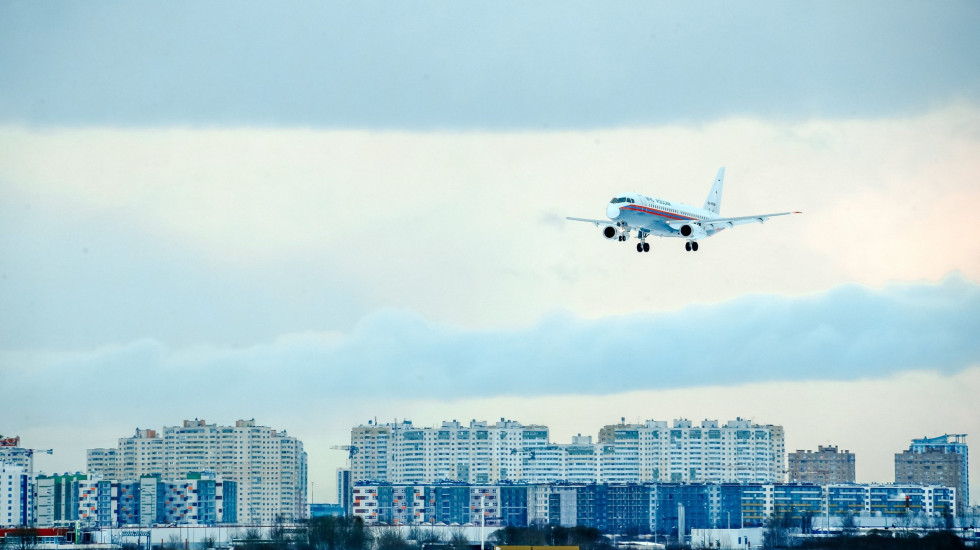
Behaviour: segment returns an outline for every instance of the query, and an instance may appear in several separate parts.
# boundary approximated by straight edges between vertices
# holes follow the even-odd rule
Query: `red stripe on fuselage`
[[[623,208],[643,213],[652,214],[674,220],[698,220],[698,218],[691,217],[664,211],[649,207],[637,205],[631,205],[623,207]]]

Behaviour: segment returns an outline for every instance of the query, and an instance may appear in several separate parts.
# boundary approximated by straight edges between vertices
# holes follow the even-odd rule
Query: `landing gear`
[[[639,244],[638,242],[636,248],[638,253],[649,252],[650,248],[650,247],[649,243],[645,242],[640,242]]]
[[[643,245],[643,251],[645,252],[649,252],[650,248],[650,247],[649,243],[644,242]]]
[[[698,243],[695,241],[688,241],[685,245],[685,249],[690,252],[691,251],[697,251],[698,249]]]

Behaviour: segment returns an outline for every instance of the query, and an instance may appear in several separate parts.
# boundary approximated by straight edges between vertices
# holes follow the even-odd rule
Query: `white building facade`
[[[352,458],[352,476],[355,481],[366,480],[396,483],[428,483],[447,480],[458,480],[474,483],[496,483],[502,481],[524,481],[539,474],[528,463],[537,459],[537,452],[541,452],[542,461],[549,454],[548,427],[533,425],[526,426],[514,421],[502,420],[494,424],[473,420],[467,426],[456,421],[444,422],[438,427],[416,427],[409,421],[380,425],[370,424],[353,428],[351,434],[351,445],[357,449]]]
[[[456,481],[477,484],[491,484],[504,482],[545,483],[560,481],[575,483],[636,483],[659,482],[774,483],[783,480],[786,453],[782,426],[754,424],[740,418],[721,425],[717,420],[706,420],[697,425],[684,418],[669,422],[652,420],[639,424],[622,423],[603,427],[596,442],[589,436],[574,436],[572,444],[552,444],[547,426],[527,425],[504,419],[494,424],[474,420],[465,425],[454,420],[437,427],[416,427],[409,421],[381,425],[372,423],[355,427],[351,431],[352,461],[352,480],[408,484]]]
[[[160,475],[164,479],[182,479],[193,473],[212,472],[221,478],[237,484],[237,518],[242,523],[271,522],[278,518],[290,521],[305,519],[307,512],[307,457],[302,442],[283,431],[256,425],[254,420],[239,420],[232,426],[221,426],[196,419],[183,421],[182,425],[165,427],[159,433],[154,430],[137,430],[133,437],[121,438],[113,454],[110,449],[89,449],[87,466],[89,473],[111,479],[134,480],[146,475]]]
[[[34,521],[33,511],[34,505],[34,485],[32,477],[22,466],[0,462],[0,527],[15,527],[32,525]]]
[[[660,482],[770,483],[782,481],[785,470],[785,436],[781,426],[754,424],[739,417],[722,425],[716,420],[705,420],[697,425],[686,419],[676,419],[670,425],[665,421],[649,420],[642,424],[621,424],[605,426],[599,433],[599,483]]]

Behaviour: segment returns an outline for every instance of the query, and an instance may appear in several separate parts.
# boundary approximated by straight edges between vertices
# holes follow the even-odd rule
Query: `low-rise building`
[[[237,524],[236,495],[236,483],[219,479],[211,475],[191,474],[186,479],[164,481],[158,476],[146,476],[138,480],[122,481],[100,479],[81,474],[38,477],[37,484],[39,497],[37,527],[71,526],[88,527],[150,526],[159,524],[200,525]]]

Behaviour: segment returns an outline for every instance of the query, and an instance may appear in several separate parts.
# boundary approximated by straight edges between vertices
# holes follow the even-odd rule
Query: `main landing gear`
[[[698,243],[695,241],[690,241],[685,244],[685,249],[690,252],[691,251],[697,251],[698,249]]]
[[[639,244],[638,242],[636,247],[638,253],[649,252],[650,248],[650,247],[649,243],[645,242],[640,242]]]

